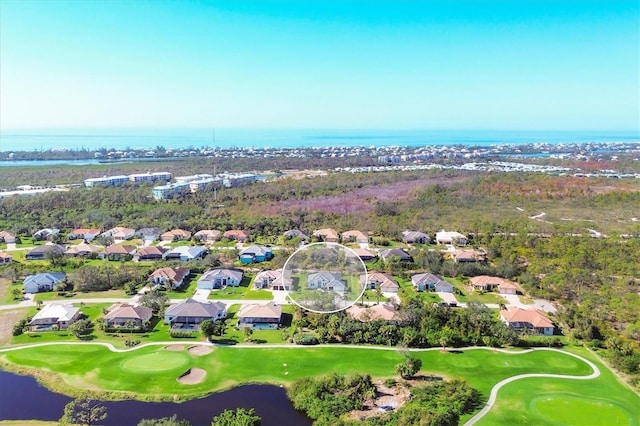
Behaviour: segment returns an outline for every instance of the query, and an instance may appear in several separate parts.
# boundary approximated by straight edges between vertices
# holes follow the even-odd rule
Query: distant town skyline
[[[55,128],[181,128],[200,127],[263,128],[589,130],[619,130],[640,133],[640,7],[638,1],[574,1],[570,0],[502,1],[134,1],[31,1],[0,0],[0,130]]]

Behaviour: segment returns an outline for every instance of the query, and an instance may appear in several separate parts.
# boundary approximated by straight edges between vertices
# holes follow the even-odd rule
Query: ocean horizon
[[[0,131],[0,152],[24,151],[83,150],[93,151],[101,149],[130,150],[151,150],[161,146],[165,149],[236,148],[298,148],[362,146],[367,147],[394,146],[429,146],[448,145],[487,146],[511,144],[516,145],[540,143],[557,144],[576,144],[618,142],[631,143],[640,141],[640,134],[632,131],[525,131],[503,130],[417,130],[345,129],[232,129],[228,128],[160,129],[66,129],[44,130],[10,130]]]

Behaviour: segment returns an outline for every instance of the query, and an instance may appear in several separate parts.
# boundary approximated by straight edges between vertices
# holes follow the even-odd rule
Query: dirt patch
[[[165,347],[166,350],[171,351],[181,351],[185,349],[185,346],[183,345],[169,345]]]
[[[0,311],[0,345],[10,344],[13,336],[12,335],[13,328],[16,323],[25,317],[26,313],[25,309],[17,309],[13,310]]]
[[[376,396],[365,402],[365,408],[361,410],[352,411],[349,417],[355,420],[360,420],[384,414],[387,411],[395,411],[409,400],[411,396],[409,386],[403,382],[398,382],[392,387],[386,386],[382,380],[374,381],[376,389]]]
[[[202,382],[206,376],[206,371],[202,369],[196,368],[191,368],[182,375],[177,379],[179,383],[188,385],[195,384]]]
[[[208,346],[199,345],[195,345],[188,348],[188,352],[193,355],[197,356],[201,356],[206,355],[212,352],[213,351],[212,347]]]

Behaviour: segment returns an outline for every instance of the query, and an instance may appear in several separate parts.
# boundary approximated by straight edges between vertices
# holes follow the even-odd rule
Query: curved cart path
[[[492,389],[488,400],[484,408],[478,413],[466,422],[464,426],[469,426],[473,425],[488,413],[495,404],[499,390],[504,386],[509,383],[522,379],[538,377],[562,379],[587,380],[597,378],[600,374],[600,369],[592,362],[579,355],[563,351],[557,351],[560,352],[572,356],[582,361],[591,367],[592,373],[588,375],[584,376],[559,375],[557,374],[523,374],[510,377],[503,380],[496,384]],[[539,348],[536,350],[547,350],[556,351],[555,349]]]

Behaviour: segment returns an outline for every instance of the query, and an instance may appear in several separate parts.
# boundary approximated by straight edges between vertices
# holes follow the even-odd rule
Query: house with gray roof
[[[421,274],[416,274],[411,277],[411,281],[417,291],[433,291],[440,292],[453,293],[453,285],[443,279],[437,275],[432,273],[419,273]]]
[[[244,276],[243,271],[235,269],[229,269],[224,268],[220,269],[213,269],[207,270],[197,282],[197,288],[208,290],[221,289],[228,286],[237,287],[240,285]]]
[[[273,258],[273,254],[271,248],[269,247],[258,245],[252,245],[242,250],[239,254],[239,259],[242,264],[247,264],[259,262],[267,261]]]
[[[344,281],[342,281],[340,273],[322,271],[320,272],[314,272],[309,274],[307,278],[307,289],[324,290],[333,291],[342,293],[346,290],[346,285]]]
[[[227,306],[223,303],[218,301],[217,302],[209,301],[204,302],[191,299],[186,299],[185,301],[172,305],[165,310],[164,319],[164,324],[170,324],[172,329],[195,330],[201,322],[208,319],[214,321],[222,319],[226,317],[226,310]]]
[[[25,256],[26,260],[45,260],[52,256],[62,256],[66,250],[63,246],[54,244],[55,245],[44,245],[38,246],[30,250]]]
[[[426,234],[422,232],[416,231],[405,230],[402,234],[402,242],[409,244],[428,244],[430,241],[430,237]]]
[[[168,251],[163,254],[163,258],[166,260],[175,260],[188,261],[195,260],[199,258],[204,258],[207,254],[206,248],[203,246],[178,246]]]
[[[24,281],[23,286],[25,293],[35,293],[48,291],[52,291],[55,285],[62,282],[66,278],[66,274],[62,272],[47,272],[27,276]]]
[[[49,303],[51,304],[45,304],[43,308],[39,311],[36,314],[29,323],[29,329],[32,331],[43,331],[62,330],[66,329],[74,322],[79,319],[82,314],[79,309],[70,304]]]
[[[385,262],[395,258],[399,259],[399,261],[404,262],[409,262],[413,261],[412,257],[405,251],[399,248],[395,248],[391,249],[385,249],[379,251],[379,255]]]

